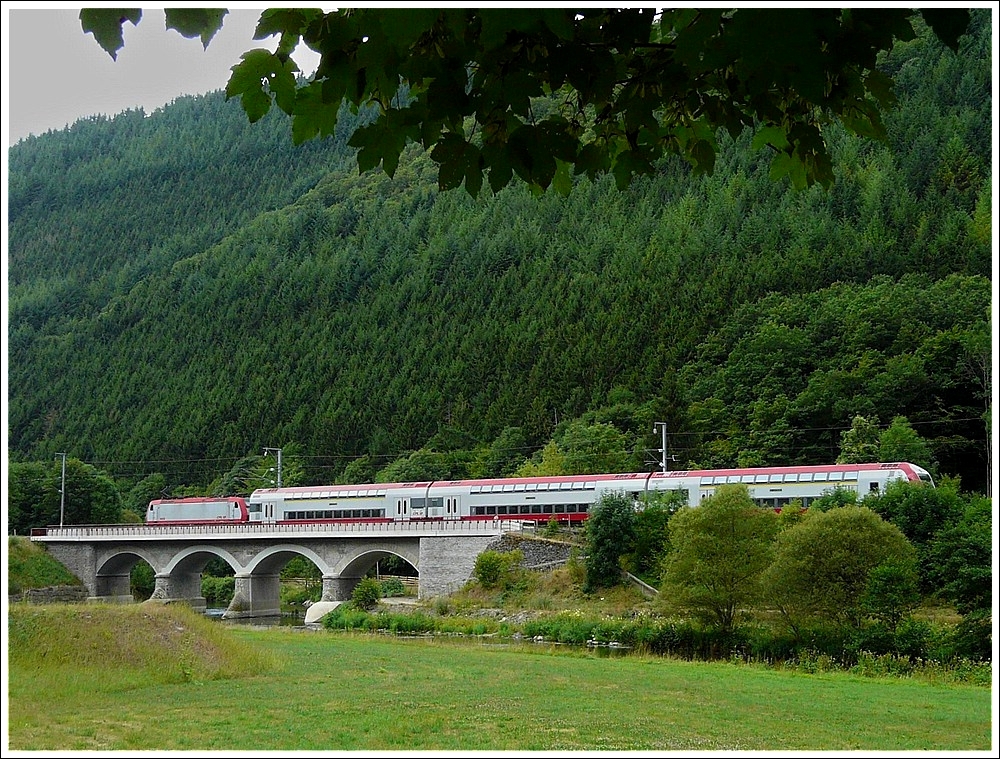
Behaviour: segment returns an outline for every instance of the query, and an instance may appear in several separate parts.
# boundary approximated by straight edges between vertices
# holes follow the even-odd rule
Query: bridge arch
[[[140,561],[144,561],[157,573],[157,560],[154,554],[139,548],[130,548],[111,553],[96,567],[93,594],[103,600],[122,602],[129,602],[133,601],[131,589],[131,571]]]
[[[176,553],[162,570],[162,574],[170,575],[177,569],[189,571],[196,566],[199,575],[211,558],[219,558],[226,562],[236,574],[244,570],[241,563],[228,551],[215,545],[198,545],[183,549]]]
[[[302,545],[285,543],[265,548],[255,555],[241,572],[249,575],[260,574],[268,575],[277,573],[293,556],[301,556],[309,560],[325,575],[330,573],[330,568],[326,560],[314,550]]]
[[[364,576],[379,560],[392,556],[402,559],[419,571],[419,555],[413,555],[409,552],[404,550],[395,551],[382,547],[376,548],[365,548],[344,557],[333,569],[333,574],[345,576]]]

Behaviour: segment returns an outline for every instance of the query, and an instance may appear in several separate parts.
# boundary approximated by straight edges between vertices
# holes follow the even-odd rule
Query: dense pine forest
[[[51,476],[59,452],[103,474],[136,510],[151,493],[248,492],[265,481],[262,448],[281,447],[285,454],[284,484],[435,479],[536,472],[637,471],[658,467],[661,421],[671,467],[829,463],[845,454],[845,442],[872,431],[868,455],[910,458],[975,493],[986,490],[990,435],[992,98],[990,14],[980,10],[958,56],[929,34],[898,44],[882,66],[896,78],[898,107],[886,115],[888,142],[862,141],[830,126],[837,183],[798,192],[768,177],[768,159],[745,139],[727,140],[711,177],[696,175],[679,160],[620,192],[611,181],[578,181],[568,197],[512,187],[473,199],[461,190],[438,192],[435,167],[420,150],[408,150],[393,179],[376,170],[359,175],[348,139],[357,120],[345,109],[337,136],[293,148],[288,122],[274,113],[254,124],[222,92],[180,99],[160,110],[84,120],[65,130],[26,139],[9,149],[9,454],[14,472]]]

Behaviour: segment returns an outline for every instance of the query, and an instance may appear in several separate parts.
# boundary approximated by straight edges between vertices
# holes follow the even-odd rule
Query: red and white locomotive
[[[905,462],[656,472],[492,479],[271,488],[255,490],[246,501],[241,497],[167,499],[150,502],[147,523],[260,522],[275,523],[403,521],[418,520],[503,520],[576,522],[585,519],[589,510],[604,494],[623,493],[640,504],[648,492],[681,490],[689,506],[696,506],[723,484],[745,484],[751,496],[760,506],[779,509],[795,501],[806,508],[812,501],[837,488],[847,488],[862,498],[871,492],[882,492],[890,481],[903,480],[933,484],[930,474],[919,466]]]
[[[176,499],[158,499],[150,501],[146,513],[146,522],[157,524],[167,523],[174,524],[199,524],[207,522],[218,523],[240,523],[249,521],[249,510],[245,499],[238,496],[229,496],[225,497],[191,497]]]

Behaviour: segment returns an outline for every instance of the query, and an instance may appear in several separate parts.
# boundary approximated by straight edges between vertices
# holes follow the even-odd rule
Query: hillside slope
[[[900,107],[887,118],[891,143],[876,147],[830,131],[839,177],[834,190],[795,193],[767,178],[767,161],[742,139],[726,144],[713,177],[697,177],[675,162],[622,193],[609,182],[578,182],[570,197],[532,197],[517,187],[474,201],[461,192],[438,193],[427,157],[408,150],[393,180],[377,172],[359,176],[344,141],[352,123],[345,115],[337,138],[292,149],[286,123],[269,117],[254,126],[219,94],[179,100],[158,113],[88,121],[10,149],[9,432],[12,458],[48,460],[59,450],[107,468],[126,483],[158,470],[173,484],[208,483],[243,455],[272,445],[299,445],[309,481],[330,481],[363,455],[377,468],[415,449],[470,450],[510,437],[527,457],[575,417],[614,424],[638,452],[655,445],[651,421],[666,421],[681,461],[711,463],[828,461],[852,415],[869,414],[885,426],[898,414],[920,424],[944,470],[975,486],[983,478],[986,389],[969,364],[989,320],[991,119],[989,13],[977,15],[968,53],[958,58],[926,36],[900,46],[886,63],[900,82]],[[822,346],[762,383],[765,372],[728,366],[737,344],[771,368],[780,366],[768,351],[790,352],[804,338]],[[754,334],[772,321],[794,334],[790,340]],[[796,300],[816,293],[811,310],[792,314]],[[848,325],[892,323],[893,335]],[[926,308],[900,310],[921,292]],[[789,427],[792,434],[772,439],[761,432]],[[857,335],[849,345],[831,338],[846,332]],[[824,312],[826,324],[805,323]]]

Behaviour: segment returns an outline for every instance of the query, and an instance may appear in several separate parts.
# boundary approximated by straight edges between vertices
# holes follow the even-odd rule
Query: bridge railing
[[[31,540],[60,539],[72,539],[163,537],[228,536],[250,538],[259,535],[285,534],[290,535],[370,534],[445,533],[482,533],[516,531],[522,528],[521,520],[412,520],[395,522],[371,522],[286,524],[255,522],[234,524],[162,525],[138,524],[53,526],[31,529]]]

